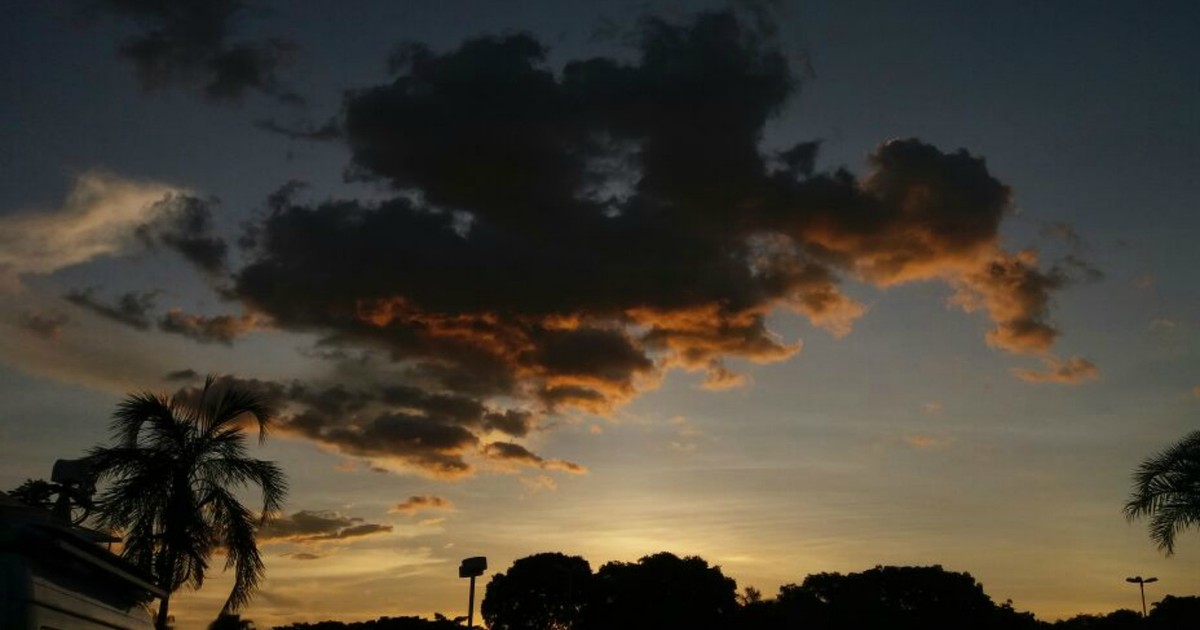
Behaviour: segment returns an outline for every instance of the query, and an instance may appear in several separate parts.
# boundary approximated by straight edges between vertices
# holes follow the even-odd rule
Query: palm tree
[[[1200,431],[1195,431],[1165,450],[1145,460],[1134,474],[1134,486],[1132,496],[1123,509],[1127,519],[1132,520],[1145,516],[1150,518],[1150,537],[1168,557],[1173,554],[1177,534],[1189,527],[1200,526]]]
[[[169,594],[161,602],[156,625],[160,630],[167,627],[170,594],[185,584],[200,589],[214,549],[224,549],[226,569],[234,569],[235,582],[221,613],[233,613],[248,602],[265,571],[255,540],[256,529],[280,511],[288,487],[281,469],[272,462],[249,458],[245,444],[244,419],[257,423],[261,445],[270,426],[273,410],[261,397],[233,385],[220,386],[210,375],[201,389],[171,396],[143,393],[130,395],[117,407],[112,423],[114,446],[93,448],[90,457],[99,480],[111,482],[96,502],[98,525],[122,531],[125,537],[123,556],[153,575],[159,586]],[[234,492],[249,485],[260,486],[263,507],[258,514],[240,503]]]

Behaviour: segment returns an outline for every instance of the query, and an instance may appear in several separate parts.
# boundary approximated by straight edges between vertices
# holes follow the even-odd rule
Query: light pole
[[[1134,583],[1138,584],[1140,588],[1143,611],[1143,618],[1147,618],[1147,611],[1144,588],[1145,584],[1152,583],[1157,581],[1157,577],[1150,577],[1144,579],[1140,576],[1126,578],[1126,581],[1130,583]]]
[[[485,556],[465,558],[460,564],[459,573],[459,578],[470,577],[469,598],[468,623],[468,630],[473,630],[474,595],[475,593],[475,578],[483,574],[487,567],[487,561]]]

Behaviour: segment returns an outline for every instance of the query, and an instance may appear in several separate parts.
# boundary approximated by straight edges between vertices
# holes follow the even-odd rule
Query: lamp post
[[[1141,598],[1143,610],[1143,618],[1147,618],[1147,611],[1144,588],[1145,584],[1152,583],[1157,581],[1157,577],[1151,577],[1143,579],[1141,576],[1127,577],[1126,581],[1130,583],[1134,583],[1138,584],[1141,592]]]
[[[473,624],[474,601],[475,589],[475,578],[483,574],[487,567],[487,561],[485,556],[465,558],[460,564],[459,573],[459,578],[470,577],[469,598],[468,623],[468,630],[473,630]]]

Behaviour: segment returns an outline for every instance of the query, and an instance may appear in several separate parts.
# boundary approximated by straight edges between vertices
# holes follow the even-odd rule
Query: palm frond
[[[1149,528],[1151,538],[1168,557],[1173,554],[1177,534],[1186,529],[1200,524],[1200,431],[1195,431],[1170,447],[1146,459],[1135,472],[1133,478],[1133,491],[1123,510],[1127,520],[1132,521],[1144,517],[1150,517]]]
[[[276,410],[255,392],[240,388],[228,386],[223,387],[217,386],[217,391],[209,393],[202,402],[201,412],[202,418],[201,427],[206,435],[212,435],[229,427],[245,416],[253,418],[259,430],[259,442],[263,444],[270,429]],[[214,386],[216,379],[210,375],[206,384],[206,391]]]
[[[258,519],[229,493],[222,488],[213,488],[206,501],[212,505],[214,522],[219,523],[218,534],[222,547],[227,551],[225,569],[234,568],[234,586],[221,612],[226,613],[235,612],[248,603],[254,591],[265,574],[265,567],[255,540]]]

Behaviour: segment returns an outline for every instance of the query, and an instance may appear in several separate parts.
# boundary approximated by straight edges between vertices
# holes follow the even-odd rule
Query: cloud
[[[202,270],[211,275],[218,275],[223,271],[228,247],[224,240],[212,234],[212,207],[216,200],[204,200],[188,195],[171,195],[157,203],[154,220],[138,227],[136,235],[149,246],[163,246],[174,250]]]
[[[254,122],[255,127],[273,133],[279,134],[294,140],[325,141],[331,141],[340,138],[341,132],[336,119],[332,119],[319,126],[303,123],[298,123],[286,125],[272,119],[265,119]]]
[[[935,400],[924,402],[921,406],[923,412],[928,415],[940,415],[944,410],[944,405],[941,401]]]
[[[164,376],[164,380],[169,381],[194,381],[200,378],[200,374],[192,369],[188,368],[169,372],[169,373]]]
[[[1078,356],[1069,358],[1065,361],[1053,356],[1047,356],[1040,358],[1045,368],[1041,371],[1026,369],[1013,369],[1012,373],[1019,378],[1027,382],[1040,383],[1076,384],[1099,379],[1099,369],[1090,361]]]
[[[557,470],[574,474],[587,474],[587,468],[581,465],[561,459],[545,459],[533,453],[521,445],[508,442],[494,442],[486,445],[483,450],[486,457],[493,461],[506,465],[526,466],[550,470]]]
[[[450,501],[442,497],[431,495],[414,495],[400,503],[398,503],[389,510],[390,513],[402,513],[411,515],[422,511],[435,510],[454,510],[454,504]]]
[[[295,51],[295,45],[283,39],[269,39],[261,41],[231,41],[231,32],[238,21],[249,13],[247,4],[238,0],[175,0],[169,1],[121,0],[99,0],[89,5],[137,24],[138,32],[125,40],[118,49],[119,55],[133,65],[144,88],[158,91],[176,85],[193,90],[214,101],[240,101],[248,91],[257,91],[287,102],[299,102],[299,97],[285,90],[280,84],[277,73]]]
[[[1193,396],[1200,397],[1200,385],[1195,385],[1197,386],[1193,387],[1191,391]]]
[[[389,533],[393,530],[393,526],[384,524],[366,523],[362,518],[345,516],[335,512],[323,512],[302,510],[287,516],[282,516],[270,521],[258,530],[257,539],[264,544],[283,542],[299,542],[303,543],[337,541],[380,534]]]
[[[818,143],[804,141],[777,153],[759,149],[764,125],[796,89],[797,81],[770,42],[726,13],[707,13],[684,25],[648,20],[641,34],[640,56],[627,61],[599,57],[549,68],[543,44],[528,35],[477,38],[443,53],[415,43],[393,56],[394,81],[347,92],[339,128],[351,155],[350,176],[390,185],[396,196],[381,201],[333,200],[313,204],[296,201],[292,186],[271,197],[267,215],[253,227],[247,265],[236,271],[232,294],[285,330],[317,331],[327,348],[371,348],[388,354],[416,386],[479,400],[517,400],[537,414],[581,411],[604,415],[655,387],[670,369],[704,372],[708,388],[740,387],[746,381],[723,366],[729,358],[765,363],[787,360],[801,351],[801,341],[782,339],[768,328],[768,318],[779,309],[796,313],[836,336],[847,335],[868,310],[839,288],[847,280],[881,288],[916,282],[943,282],[953,293],[952,304],[987,316],[993,324],[986,343],[1008,352],[1038,354],[1049,350],[1059,333],[1049,321],[1051,295],[1072,280],[1067,267],[1041,268],[1034,250],[1008,251],[1000,245],[999,226],[1012,209],[1012,190],[989,173],[984,160],[963,150],[946,152],[913,138],[884,142],[872,153],[862,178],[845,171],[815,172]],[[519,437],[527,425],[497,425],[497,429]]]
[[[33,211],[0,217],[0,290],[12,291],[21,288],[20,276],[31,274],[44,275],[105,256],[120,255],[129,251],[136,245],[135,232],[137,227],[154,218],[162,209],[160,202],[173,196],[187,193],[182,189],[159,183],[126,179],[107,173],[95,171],[78,176],[61,208],[45,211]]]
[[[745,375],[732,372],[719,361],[712,361],[705,372],[705,378],[702,387],[707,390],[718,391],[743,387],[747,385],[750,379]]]
[[[296,560],[315,560],[325,557],[321,555],[308,552],[296,552],[294,553],[290,553],[280,554],[284,557]]]
[[[925,435],[920,434],[903,437],[904,442],[916,449],[927,450],[941,450],[949,447],[957,440],[953,437]]]
[[[123,294],[112,304],[103,302],[96,298],[94,288],[69,291],[63,298],[69,302],[112,321],[140,330],[148,330],[151,325],[150,312],[153,308],[160,291],[128,292]]]
[[[356,376],[353,385],[307,383],[296,381],[288,383],[226,376],[220,379],[221,384],[234,385],[256,393],[281,411],[276,427],[282,435],[307,439],[338,453],[368,460],[371,470],[413,472],[428,477],[446,480],[462,479],[474,475],[475,469],[469,459],[479,454],[482,437],[498,432],[510,435],[524,435],[536,421],[535,414],[517,409],[496,409],[473,397],[446,392],[428,391],[406,384],[369,383]],[[582,466],[551,459],[542,461],[541,467],[582,473]],[[188,396],[195,388],[183,388],[175,395]],[[541,458],[526,451],[530,457]]]
[[[161,331],[182,336],[203,343],[219,343],[230,346],[235,339],[248,333],[268,326],[264,319],[253,314],[207,316],[184,313],[181,309],[176,308],[168,311],[158,320],[158,327]]]
[[[536,494],[542,492],[552,492],[558,490],[558,484],[553,478],[546,475],[540,475],[532,477],[521,477],[520,482],[525,489],[532,494]]]
[[[70,319],[65,315],[60,313],[36,311],[30,312],[26,311],[19,314],[19,325],[37,337],[47,340],[55,340],[60,337],[62,329]]]
[[[1043,267],[1036,251],[1004,248],[999,227],[1013,211],[1013,192],[989,172],[985,160],[962,149],[947,151],[914,138],[884,141],[870,154],[862,176],[844,169],[816,171],[819,143],[803,140],[779,151],[761,148],[765,127],[800,83],[771,40],[728,13],[704,13],[685,23],[646,20],[635,55],[547,64],[547,49],[530,35],[483,36],[442,52],[414,43],[393,55],[390,80],[347,92],[335,126],[351,158],[346,175],[386,191],[382,198],[303,201],[294,182],[279,189],[243,235],[244,259],[220,294],[279,330],[319,335],[317,354],[343,369],[353,356],[371,356],[377,376],[364,380],[337,374],[324,383],[261,384],[288,406],[279,430],[383,468],[450,480],[469,477],[479,459],[502,468],[584,471],[578,464],[543,457],[512,441],[533,432],[547,414],[579,412],[607,415],[660,384],[672,369],[704,374],[706,387],[722,389],[746,383],[724,366],[737,359],[762,364],[790,360],[803,350],[802,340],[780,337],[768,325],[779,313],[794,313],[833,337],[848,335],[869,309],[842,290],[847,282],[879,289],[920,282],[942,283],[955,306],[991,321],[985,342],[1003,351],[1044,356],[1060,334],[1050,321],[1051,298],[1078,275],[1069,264]],[[210,203],[169,190],[132,222],[153,243],[174,248],[212,274],[228,265],[223,242],[212,235]],[[164,48],[164,81],[228,46],[227,33],[242,5],[231,1],[207,10],[186,2],[171,10],[115,2],[170,42],[189,41],[172,21],[204,15],[214,30],[201,45]],[[247,315],[206,317],[171,310],[158,324],[169,332],[228,343],[256,325]]]

